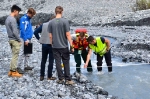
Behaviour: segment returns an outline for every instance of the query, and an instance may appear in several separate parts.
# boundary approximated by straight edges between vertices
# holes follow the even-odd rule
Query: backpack
[[[87,34],[87,29],[83,28],[80,28],[78,29],[75,30],[76,35],[77,33],[81,33],[82,32]]]

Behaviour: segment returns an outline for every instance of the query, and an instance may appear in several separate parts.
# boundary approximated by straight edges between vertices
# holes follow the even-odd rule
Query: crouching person
[[[54,80],[57,78],[53,77],[52,78],[52,74],[54,59],[52,51],[52,45],[50,44],[50,40],[48,30],[47,32],[48,26],[50,21],[45,23],[44,23],[35,30],[34,33],[35,37],[40,41],[38,42],[42,44],[42,57],[41,64],[40,77],[40,81],[44,80],[45,70],[45,66],[47,59],[47,58],[49,54],[49,62],[47,76],[47,80]],[[41,33],[41,38],[39,37],[39,33]],[[54,17],[53,15],[51,19],[55,18],[55,16]]]
[[[87,34],[87,30],[85,29],[76,29],[75,32],[77,34],[73,34],[72,36],[74,51],[74,56],[76,64],[76,72],[81,73],[80,67],[81,63],[81,56],[83,60],[85,63],[86,61],[87,56],[88,52],[87,50],[88,44],[87,39],[88,35]],[[90,59],[88,63],[87,70],[88,72],[92,72],[92,70],[93,72],[92,67]]]
[[[102,65],[103,55],[105,58],[105,60],[108,67],[108,72],[112,72],[112,68],[111,57],[110,45],[110,41],[108,39],[101,37],[97,37],[95,38],[91,36],[89,36],[87,40],[89,44],[89,51],[88,53],[86,62],[84,66],[86,68],[90,59],[91,53],[92,55],[92,49],[97,55],[97,69],[100,74],[101,74],[102,70]]]

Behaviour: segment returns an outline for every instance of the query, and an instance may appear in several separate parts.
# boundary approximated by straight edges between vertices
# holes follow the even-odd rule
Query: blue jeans
[[[42,44],[42,55],[41,68],[41,75],[40,76],[44,77],[45,73],[45,66],[47,59],[48,54],[49,56],[49,60],[48,71],[47,75],[48,73],[48,78],[52,77],[53,64],[54,60],[53,56],[52,47],[50,44]]]

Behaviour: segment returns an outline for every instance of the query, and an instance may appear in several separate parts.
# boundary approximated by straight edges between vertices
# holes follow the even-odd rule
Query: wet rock
[[[108,92],[104,90],[100,90],[98,93],[99,94],[108,96]]]
[[[120,99],[118,97],[114,96],[113,96],[109,99]]]
[[[87,77],[81,74],[80,77],[79,82],[82,83],[86,83],[88,81]]]
[[[99,95],[98,93],[97,98],[98,99],[108,99],[103,96],[104,95]]]
[[[123,58],[122,61],[123,62],[127,62],[127,58]]]
[[[103,88],[99,86],[93,86],[94,93],[97,94],[102,91],[103,91]]]
[[[134,62],[136,60],[134,58],[130,57],[129,60],[130,62]]]
[[[124,44],[124,42],[121,42],[120,45],[123,46]]]
[[[75,76],[77,81],[79,81],[80,83],[87,83],[88,81],[87,77],[82,74],[81,74],[77,72],[74,73],[74,76]],[[75,78],[74,78],[75,79]]]
[[[88,90],[91,90],[93,88],[93,84],[91,83],[86,83],[85,87],[87,91]]]

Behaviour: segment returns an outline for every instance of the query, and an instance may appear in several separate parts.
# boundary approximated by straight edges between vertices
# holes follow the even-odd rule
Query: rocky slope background
[[[94,0],[84,0],[76,1],[70,0],[72,1],[64,0],[63,1],[57,0],[16,0],[0,0],[0,7],[1,13],[0,24],[4,24],[5,17],[2,17],[9,14],[10,12],[10,7],[14,4],[15,4],[19,5],[22,9],[23,10],[22,13],[25,13],[27,10],[27,8],[32,7],[36,9],[39,14],[35,17],[35,21],[33,18],[33,24],[35,24],[39,22],[43,22],[47,21],[47,17],[51,14],[54,14],[54,10],[56,6],[60,5],[64,7],[64,17],[68,19],[69,19],[73,26],[74,25],[95,25],[95,26],[104,24],[109,23],[115,22],[116,20],[119,16],[122,17],[123,15],[123,20],[126,16],[125,12],[132,12],[132,8],[135,3],[135,0]],[[45,13],[43,14],[40,13]],[[37,17],[39,18],[36,18]]]
[[[27,12],[27,8],[32,7],[36,9],[38,14],[34,17],[32,21],[34,25],[47,21],[52,14],[54,14],[54,10],[56,6],[60,5],[64,7],[64,17],[70,20],[71,25],[77,26],[81,25],[91,26],[107,26],[105,25],[116,26],[125,25],[130,26],[134,26],[149,25],[149,16],[150,10],[144,11],[139,11],[133,12],[134,6],[136,4],[136,0],[92,0],[84,0],[76,1],[70,0],[72,1],[64,0],[63,1],[57,0],[12,0],[0,0],[0,8],[1,12],[0,19],[0,24],[4,24],[4,21],[6,17],[6,15],[8,15],[10,11],[10,7],[14,4],[20,5],[19,6],[23,9],[22,14]]]
[[[0,8],[1,12],[0,17],[0,24],[3,25],[7,15],[10,13],[10,7],[14,4],[15,4],[19,5],[22,9],[21,15],[20,16],[27,12],[27,8],[32,7],[36,9],[37,13],[37,14],[32,20],[32,25],[36,25],[40,23],[46,22],[49,18],[51,16],[54,14],[54,10],[57,5],[60,5],[64,7],[64,12],[63,17],[67,18],[70,22],[71,26],[81,26],[79,27],[88,26],[93,26],[104,27],[111,26],[116,32],[115,34],[111,35],[112,30],[110,33],[111,37],[115,37],[115,35],[123,35],[122,37],[123,38],[116,38],[117,42],[118,41],[119,44],[113,48],[120,50],[123,52],[126,50],[135,51],[133,52],[137,55],[136,59],[140,61],[143,60],[149,63],[149,54],[147,57],[147,55],[142,57],[141,54],[144,49],[145,50],[149,52],[149,26],[148,28],[150,21],[150,10],[147,10],[133,11],[134,5],[136,4],[136,0],[93,0],[95,1],[89,0],[84,1],[86,0],[75,1],[71,0],[72,1],[64,0],[63,1],[57,0],[12,0],[0,0]],[[104,32],[98,31],[96,30],[94,34],[89,32],[92,35],[98,35],[107,36]],[[121,55],[117,54],[117,51],[115,51],[116,54],[125,58],[126,58],[127,55]],[[148,26],[143,29],[135,26],[144,26]],[[117,30],[112,27],[117,27],[124,26]],[[126,37],[123,37],[125,35],[122,34],[127,34]],[[72,30],[72,34],[73,32],[75,30]],[[122,29],[121,31],[119,30]],[[120,34],[117,33],[119,32]],[[119,42],[122,41],[124,42]]]

